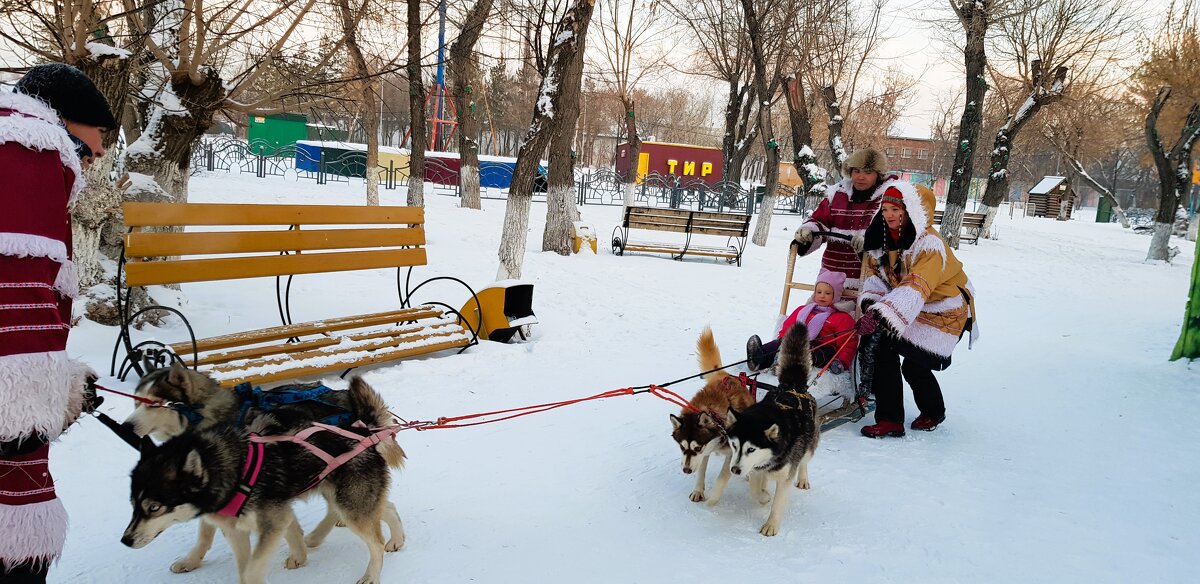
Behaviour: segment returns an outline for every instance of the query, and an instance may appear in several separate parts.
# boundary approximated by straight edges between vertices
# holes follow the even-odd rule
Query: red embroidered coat
[[[66,533],[66,511],[56,497],[48,467],[49,444],[80,414],[87,367],[68,358],[65,350],[71,315],[71,303],[78,290],[72,258],[70,208],[83,185],[80,163],[72,142],[54,110],[34,97],[0,92],[0,313],[0,441],[9,455],[0,455],[0,560],[7,565],[53,561],[61,553]]]

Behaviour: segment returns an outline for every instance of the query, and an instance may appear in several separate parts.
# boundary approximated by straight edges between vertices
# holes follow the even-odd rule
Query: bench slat
[[[283,340],[294,337],[394,323],[440,317],[444,314],[438,308],[420,307],[392,311],[272,327],[268,328],[201,339],[197,341],[197,351],[201,352],[238,347],[277,340]],[[192,353],[191,341],[173,344],[169,347],[177,354],[183,355]]]
[[[260,383],[301,378],[332,370],[349,369],[382,362],[395,360],[467,346],[470,341],[469,337],[413,347],[380,348],[356,359],[340,361],[333,364],[309,365],[300,360],[293,368],[286,368],[288,361],[276,362],[266,361],[259,363],[254,361],[237,366],[214,367],[211,371],[223,387],[232,387],[245,380],[251,380]],[[281,367],[271,367],[269,372],[260,374],[236,375],[240,371],[245,371],[261,365],[285,365]],[[361,347],[349,351],[363,350]],[[337,351],[328,355],[338,355]]]
[[[448,323],[429,325],[418,325],[367,332],[336,337],[329,336],[306,341],[258,346],[240,350],[213,352],[202,355],[197,361],[197,365],[215,365],[245,359],[255,359],[272,355],[305,351],[338,345],[345,339],[352,341],[363,341],[381,338],[397,337],[425,330],[435,330],[447,327],[462,328],[460,324]],[[182,348],[186,352],[191,352],[190,343],[185,343]]]
[[[144,258],[214,254],[319,250],[377,247],[419,246],[425,244],[424,230],[420,228],[385,228],[379,229],[294,230],[227,232],[136,232],[125,235],[125,254],[131,258]]]
[[[154,203],[128,202],[123,205],[126,227],[157,227],[203,225],[291,225],[396,224],[420,225],[424,223],[424,209],[420,207],[398,206],[289,205],[188,203]]]
[[[147,262],[128,262],[125,267],[127,284],[132,287],[165,284],[175,284],[284,275],[292,275],[425,265],[427,261],[425,248],[387,250],[229,258],[176,260]]]

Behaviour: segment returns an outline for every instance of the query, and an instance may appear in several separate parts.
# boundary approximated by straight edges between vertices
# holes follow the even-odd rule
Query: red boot
[[[900,422],[880,421],[873,425],[865,426],[861,429],[861,435],[872,438],[895,437],[902,437],[906,434],[903,426]]]
[[[941,423],[945,420],[945,416],[943,415],[938,418],[928,417],[930,416],[920,415],[911,423],[910,428],[914,430],[925,431],[932,431]]]

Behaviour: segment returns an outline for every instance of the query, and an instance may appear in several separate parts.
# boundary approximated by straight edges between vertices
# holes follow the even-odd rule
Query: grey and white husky
[[[748,474],[753,486],[757,482],[761,486],[755,495],[762,504],[767,502],[764,488],[767,481],[773,480],[775,484],[769,517],[759,530],[764,537],[778,534],[782,514],[787,506],[791,485],[801,489],[810,489],[808,465],[818,445],[820,434],[817,418],[816,400],[806,391],[811,365],[811,358],[806,327],[799,322],[787,332],[781,346],[779,361],[779,387],[755,404],[741,411],[730,410],[727,419],[731,424],[727,430],[732,456],[730,471],[736,475]]]
[[[262,584],[269,560],[284,537],[292,545],[288,565],[304,563],[304,545],[290,504],[310,493],[319,492],[330,504],[331,514],[342,519],[367,545],[371,557],[359,584],[378,584],[385,546],[380,522],[388,508],[389,468],[401,465],[404,452],[397,447],[368,448],[335,469],[310,491],[305,492],[311,481],[326,469],[326,462],[295,442],[269,442],[263,445],[261,469],[257,471],[257,481],[247,494],[241,486],[249,454],[247,446],[250,432],[270,434],[275,420],[265,413],[245,428],[219,424],[203,430],[184,432],[157,447],[148,439],[144,440],[140,459],[131,475],[132,518],[121,542],[133,548],[144,547],[171,525],[198,517],[220,528],[233,547],[241,584]],[[391,420],[382,398],[360,378],[353,378],[349,388],[350,412],[375,427]],[[325,430],[310,435],[307,442],[335,457],[352,449],[359,441]],[[236,517],[218,514],[239,492],[246,493],[245,503]],[[257,534],[257,545],[251,549],[250,532]],[[367,435],[370,430],[356,430],[356,434]]]
[[[207,375],[190,369],[177,362],[170,367],[152,371],[140,380],[134,394],[141,397],[179,404],[193,412],[192,421],[175,408],[152,407],[140,402],[124,423],[140,436],[151,436],[159,440],[168,440],[189,431],[201,431],[221,425],[231,425],[237,422],[243,404],[233,390],[224,387]],[[320,401],[305,401],[279,406],[271,410],[270,418],[256,425],[274,434],[291,434],[308,427],[313,423],[351,407],[350,392],[346,390],[333,390],[323,395]],[[296,568],[303,565],[307,547],[318,547],[339,520],[331,504],[327,515],[305,539],[298,523],[295,528],[298,534],[287,539],[290,550],[287,568]],[[170,566],[171,572],[182,573],[198,569],[214,540],[216,527],[205,520],[199,524],[197,542],[189,552]],[[402,523],[395,506],[388,501],[383,520],[388,525],[389,537],[384,549],[389,552],[400,550],[406,540]],[[264,412],[250,407],[243,417],[243,424],[253,425]],[[400,448],[393,438],[381,442],[380,448]],[[274,388],[276,390],[309,388],[313,385],[291,385]],[[388,457],[402,462],[404,453],[400,450],[400,455]],[[380,420],[379,426],[388,424]]]

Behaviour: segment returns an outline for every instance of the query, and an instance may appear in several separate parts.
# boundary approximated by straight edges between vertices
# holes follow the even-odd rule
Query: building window
[[[902,151],[901,158],[911,158],[912,156],[912,149],[910,148],[903,148]]]
[[[885,147],[885,155],[890,157],[895,156],[895,148],[891,147],[887,147],[886,149]]]
[[[929,150],[927,149],[919,149],[918,154],[918,159],[923,160],[928,159],[929,157]]]

